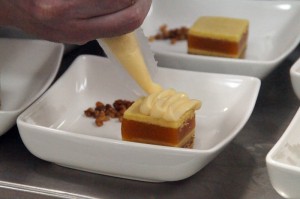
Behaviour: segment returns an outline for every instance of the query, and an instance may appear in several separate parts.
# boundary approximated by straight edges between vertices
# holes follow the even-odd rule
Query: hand
[[[151,0],[0,0],[0,25],[14,26],[21,29],[26,32],[43,39],[64,43],[81,44],[99,38],[116,36],[130,32],[134,30],[140,26],[147,14],[151,4]]]

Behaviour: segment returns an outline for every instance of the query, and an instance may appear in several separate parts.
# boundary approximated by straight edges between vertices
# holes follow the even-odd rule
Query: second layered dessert
[[[195,54],[236,58],[242,57],[243,53],[246,49],[247,43],[249,24],[249,20],[235,18],[221,17],[209,16],[205,16],[199,18],[188,31],[188,53]]]

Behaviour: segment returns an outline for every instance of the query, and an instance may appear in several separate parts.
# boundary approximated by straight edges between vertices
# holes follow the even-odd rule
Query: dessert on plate
[[[188,33],[188,53],[193,54],[216,56],[236,58],[240,58],[245,50],[247,45],[248,33],[249,25],[249,21],[245,19],[223,17],[209,16],[204,16],[197,19],[197,20],[189,30]]]
[[[124,113],[121,127],[122,137],[123,140],[137,142],[167,146],[188,148],[192,148],[196,124],[195,121],[195,110],[199,109],[201,105],[200,101],[188,98],[186,94],[170,89],[157,92],[151,94],[146,97],[143,97],[134,102]]]

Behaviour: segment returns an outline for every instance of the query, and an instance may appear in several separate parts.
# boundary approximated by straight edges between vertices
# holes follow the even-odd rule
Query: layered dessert
[[[236,58],[242,57],[247,45],[248,32],[249,26],[249,21],[245,19],[222,17],[205,16],[198,19],[188,31],[188,53],[193,54],[216,56]]]
[[[176,91],[172,89],[168,89],[157,92],[151,94],[146,97],[143,97],[135,101],[125,112],[123,116],[121,131],[123,140],[137,142],[168,146],[177,147],[192,148],[196,124],[195,121],[195,110],[199,109],[201,105],[200,101],[191,99],[189,99],[187,95]]]

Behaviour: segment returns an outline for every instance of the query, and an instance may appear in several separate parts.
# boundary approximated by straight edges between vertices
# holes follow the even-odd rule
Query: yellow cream
[[[161,86],[153,82],[148,71],[136,37],[135,33],[133,32],[117,37],[105,38],[101,40],[104,41],[121,64],[138,84],[139,84],[142,89],[149,94],[162,90]]]
[[[140,111],[142,114],[150,116],[156,118],[161,118],[168,121],[175,121],[179,119],[184,113],[190,110],[196,110],[200,108],[202,103],[198,100],[189,99],[187,95],[186,94],[181,92],[177,92],[173,89],[166,89],[168,90],[164,90],[157,92],[153,93],[145,98],[142,103],[140,107]]]

